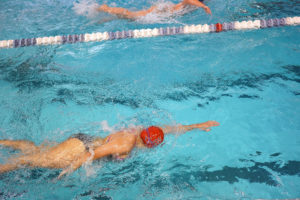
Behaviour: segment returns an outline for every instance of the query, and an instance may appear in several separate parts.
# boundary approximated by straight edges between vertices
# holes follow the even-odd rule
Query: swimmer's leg
[[[24,140],[0,140],[0,145],[7,146],[5,147],[10,147],[17,150],[21,150],[23,153],[27,153],[32,152],[39,150],[39,147],[34,144],[33,142]]]
[[[15,169],[19,168],[19,165],[15,163],[11,163],[13,164],[0,164],[0,174],[3,173],[4,173],[15,170]]]
[[[0,164],[0,174],[3,173],[4,173],[18,169],[22,167],[48,167],[48,163],[44,161],[46,160],[45,159],[41,159],[42,154],[38,153],[34,154],[26,155],[23,155],[16,157],[11,158],[6,161],[8,162],[4,164]]]
[[[144,16],[153,11],[153,10],[157,7],[153,6],[147,10],[143,10],[134,12],[128,10],[124,8],[118,7],[110,7],[105,4],[102,5],[98,7],[98,11],[106,12],[107,13],[116,15],[121,18],[132,19],[139,17]]]
[[[0,164],[0,174],[3,173],[4,173],[15,170],[19,168],[20,168],[20,161],[18,156],[17,158],[13,158],[9,159],[7,163],[5,164]]]

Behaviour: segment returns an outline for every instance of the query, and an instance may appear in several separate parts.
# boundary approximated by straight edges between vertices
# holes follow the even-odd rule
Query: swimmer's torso
[[[102,145],[112,145],[116,147],[127,146],[131,146],[132,148],[137,147],[143,147],[142,141],[138,136],[140,132],[140,128],[136,128],[134,129],[128,129],[111,134],[104,138],[96,137],[92,137],[81,133],[73,135],[68,139],[61,143],[53,147],[47,148],[35,153],[22,156],[19,158],[24,162],[20,162],[26,165],[46,167],[53,168],[65,168],[71,165],[75,161],[82,156],[87,152],[90,152],[92,156],[94,150],[98,147]],[[122,159],[127,157],[130,152],[124,152],[113,156],[112,154],[113,158]],[[31,159],[31,164],[26,162]],[[87,140],[93,138],[91,141]]]

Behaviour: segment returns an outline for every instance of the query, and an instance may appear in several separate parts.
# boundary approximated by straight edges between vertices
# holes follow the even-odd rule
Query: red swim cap
[[[163,142],[164,138],[164,134],[162,130],[158,127],[152,126],[146,129],[142,130],[140,136],[144,143],[148,148],[151,148],[158,145]]]

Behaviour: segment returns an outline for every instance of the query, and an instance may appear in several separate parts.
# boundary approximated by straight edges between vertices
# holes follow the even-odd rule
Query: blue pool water
[[[106,136],[109,131],[132,125],[171,124],[187,124],[213,120],[219,121],[221,125],[208,132],[193,131],[181,136],[175,135],[167,136],[164,145],[152,150],[133,151],[131,157],[123,162],[104,160],[83,167],[71,175],[59,181],[53,181],[60,171],[45,169],[23,169],[0,175],[0,199],[221,199],[300,198],[300,58],[300,27],[281,27],[271,29],[228,32],[213,34],[190,35],[124,40],[57,46],[47,46],[0,50],[0,139],[27,139],[39,144],[49,141],[62,141],[78,131],[94,135]],[[173,18],[151,18],[138,21],[116,20],[105,23],[100,23],[107,15],[85,12],[87,7],[93,7],[95,1],[76,1],[0,0],[0,40],[46,36],[159,27],[234,21],[238,20],[300,16],[300,8],[298,0],[263,0],[258,2],[253,0],[226,1],[218,0],[208,1],[214,16],[208,16],[201,10]],[[146,8],[155,1],[107,1],[111,6],[122,6],[134,9]],[[17,152],[0,147],[0,163]]]

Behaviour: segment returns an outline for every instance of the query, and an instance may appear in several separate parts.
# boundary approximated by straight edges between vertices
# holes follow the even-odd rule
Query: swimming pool
[[[53,182],[60,170],[36,169],[23,169],[0,176],[0,199],[218,199],[299,198],[300,177],[300,116],[299,52],[300,48],[299,27],[279,27],[279,28],[210,34],[176,36],[88,43],[59,46],[45,46],[0,50],[0,100],[1,116],[0,139],[29,139],[39,144],[46,140],[53,141],[62,141],[72,134],[79,131],[94,135],[105,136],[111,130],[134,124],[186,124],[212,120],[218,121],[222,124],[208,133],[196,131],[180,136],[167,136],[165,144],[151,151],[133,152],[131,157],[123,162],[103,160],[84,167],[60,181]],[[279,1],[227,1],[215,0],[208,3],[214,16],[208,16],[200,10],[174,19],[147,19],[137,22],[118,20],[101,24],[97,23],[106,15],[88,17],[76,14],[72,1],[45,1],[29,0],[21,2],[4,0],[0,4],[0,40],[45,36],[148,28],[188,24],[198,24],[296,16],[300,14],[299,2],[293,0]],[[152,5],[150,1],[116,1],[115,5],[139,9]],[[0,156],[1,162],[16,152],[1,147]]]

